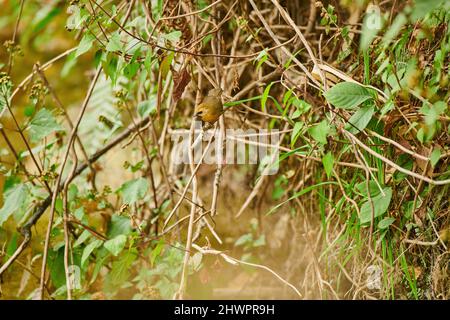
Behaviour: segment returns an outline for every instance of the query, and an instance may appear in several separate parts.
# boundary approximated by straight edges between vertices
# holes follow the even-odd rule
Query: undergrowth
[[[0,52],[1,176],[3,203],[0,213],[0,294],[7,298],[96,299],[132,298],[137,299],[210,298],[445,299],[450,298],[449,264],[450,102],[450,60],[449,1],[384,1],[378,7],[366,1],[125,1],[12,1],[3,2],[0,25],[3,47]],[[223,88],[224,113],[213,129],[225,133],[227,129],[279,131],[278,157],[275,164],[265,157],[256,164],[230,164],[223,162],[201,165],[175,163],[173,154],[180,151],[171,136],[178,129],[190,130],[195,105],[213,87]],[[222,148],[229,138],[219,135],[213,143]],[[275,174],[266,174],[272,166],[277,168]]]

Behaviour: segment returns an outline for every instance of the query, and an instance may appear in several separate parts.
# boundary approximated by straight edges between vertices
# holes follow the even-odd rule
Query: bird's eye
[[[198,116],[202,115],[203,113],[202,109],[201,111],[199,111],[195,114]]]

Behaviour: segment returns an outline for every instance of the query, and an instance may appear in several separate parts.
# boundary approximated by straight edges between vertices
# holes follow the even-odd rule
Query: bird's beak
[[[194,118],[198,120],[199,119],[201,118],[202,112],[203,111],[200,111],[194,114]]]

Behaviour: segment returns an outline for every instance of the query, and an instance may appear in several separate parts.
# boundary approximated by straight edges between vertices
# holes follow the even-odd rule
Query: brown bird
[[[207,96],[203,100],[201,103],[196,106],[194,116],[200,119],[204,122],[211,124],[215,123],[219,118],[223,112],[223,105],[221,99],[222,89],[218,88],[217,89],[213,89],[209,91]]]

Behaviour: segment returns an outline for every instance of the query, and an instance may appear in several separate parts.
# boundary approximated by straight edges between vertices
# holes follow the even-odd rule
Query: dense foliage
[[[38,299],[304,298],[353,299],[450,299],[449,262],[450,102],[450,2],[437,0],[384,1],[372,6],[371,1],[191,0],[70,0],[0,0],[0,39],[3,45],[0,51],[0,180],[3,200],[0,211],[0,295],[5,298]],[[230,138],[226,129],[279,131],[277,173],[267,176],[270,159],[264,158],[257,164],[178,164],[172,156],[179,150],[171,137],[180,130],[193,133],[194,108],[211,88],[222,88],[225,112],[211,130],[221,134],[204,142],[224,150]]]

